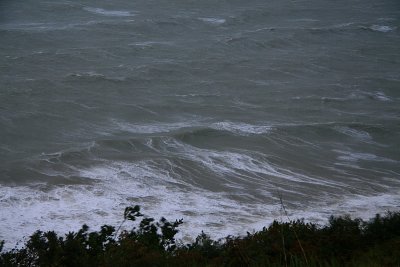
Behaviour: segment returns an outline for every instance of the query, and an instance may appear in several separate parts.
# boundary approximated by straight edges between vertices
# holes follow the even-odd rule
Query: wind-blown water
[[[183,233],[194,236],[204,229],[214,237],[251,231],[282,217],[279,198],[281,194],[290,216],[322,223],[331,214],[349,213],[355,216],[367,217],[386,210],[400,210],[400,5],[398,1],[347,0],[273,1],[224,0],[52,1],[34,0],[0,1],[0,239],[14,242],[38,229],[64,232],[77,229],[84,223],[94,226],[120,223],[125,206],[140,204],[147,215],[184,219]]]

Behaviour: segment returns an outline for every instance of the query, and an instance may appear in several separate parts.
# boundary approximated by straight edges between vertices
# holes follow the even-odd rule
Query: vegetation
[[[133,222],[134,227],[129,231],[120,231],[121,226],[116,230],[113,226],[105,225],[97,232],[90,232],[89,227],[85,225],[77,232],[71,232],[62,237],[51,231],[47,232],[37,231],[31,236],[23,248],[1,252],[4,242],[0,242],[0,266],[69,266],[74,267],[123,266],[400,266],[400,212],[379,215],[367,222],[360,219],[352,219],[348,216],[330,218],[329,223],[325,226],[319,226],[299,220],[287,222],[274,222],[260,231],[241,237],[229,236],[222,240],[213,240],[203,232],[190,244],[183,244],[174,239],[182,220],[171,222],[164,218],[157,221],[141,214],[139,206],[125,208],[124,222]],[[139,222],[138,217],[143,217]]]

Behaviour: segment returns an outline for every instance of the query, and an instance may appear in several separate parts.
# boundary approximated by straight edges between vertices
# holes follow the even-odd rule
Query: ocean
[[[258,230],[275,220],[288,220],[281,206],[281,199],[291,220],[300,218],[320,224],[325,223],[330,215],[349,214],[354,217],[369,218],[376,213],[400,211],[400,2],[396,0],[375,1],[371,0],[168,0],[66,1],[30,0],[20,1],[2,0],[0,7],[0,236],[10,248],[38,229],[64,233],[78,230],[85,222],[95,231],[102,224],[120,225],[124,208],[138,204],[148,216],[185,220],[179,237],[186,241],[203,231],[215,238]]]

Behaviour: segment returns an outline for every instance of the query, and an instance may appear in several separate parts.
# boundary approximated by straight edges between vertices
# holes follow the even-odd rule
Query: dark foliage
[[[182,220],[171,222],[164,218],[157,221],[152,218],[144,217],[139,206],[125,208],[124,221],[116,231],[113,226],[103,225],[99,231],[90,232],[85,224],[77,233],[71,232],[62,237],[51,231],[47,232],[36,231],[29,239],[23,248],[9,251],[2,251],[4,242],[0,242],[0,266],[72,266],[91,267],[97,266],[194,266],[400,266],[400,213],[388,213],[384,216],[379,215],[367,222],[347,216],[330,218],[328,225],[322,227],[300,220],[288,222],[273,222],[269,227],[243,237],[229,236],[223,240],[214,241],[202,231],[193,243],[184,245],[176,241],[175,237]],[[119,232],[122,225],[128,220],[133,224],[132,230]],[[140,222],[136,222],[139,217],[143,217]]]

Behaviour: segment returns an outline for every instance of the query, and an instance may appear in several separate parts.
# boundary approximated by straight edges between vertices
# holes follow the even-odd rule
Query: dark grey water
[[[15,241],[39,228],[65,231],[78,228],[83,222],[95,226],[106,223],[117,224],[126,205],[141,204],[148,215],[184,218],[186,233],[195,235],[203,229],[218,237],[258,228],[281,216],[279,195],[282,195],[291,217],[323,222],[330,214],[345,213],[366,217],[387,210],[400,210],[400,5],[398,1],[330,1],[326,0],[294,1],[201,0],[107,1],[26,1],[0,1],[0,238]]]

